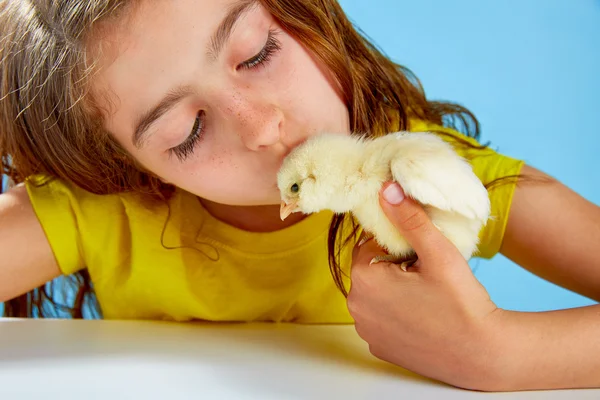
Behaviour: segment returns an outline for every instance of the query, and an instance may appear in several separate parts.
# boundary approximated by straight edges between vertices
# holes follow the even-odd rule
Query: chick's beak
[[[289,204],[284,201],[281,202],[280,213],[280,217],[282,221],[286,219],[291,213],[293,213],[297,205],[297,202],[295,201],[290,202]]]

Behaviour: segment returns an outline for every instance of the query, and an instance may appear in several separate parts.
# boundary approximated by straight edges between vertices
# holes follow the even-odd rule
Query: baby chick
[[[385,215],[379,204],[379,193],[384,182],[397,181],[407,196],[419,202],[424,208],[434,224],[458,249],[465,259],[469,259],[476,250],[480,231],[487,221],[490,211],[490,203],[487,190],[474,173],[469,163],[455,152],[451,145],[433,133],[423,132],[398,132],[375,138],[370,138],[328,133],[316,135],[294,149],[286,156],[278,173],[277,182],[282,199],[280,216],[282,220],[294,212],[309,214],[328,209],[336,213],[351,212],[367,234],[372,236],[389,255],[375,258],[370,263],[384,261],[401,262],[403,270],[417,259],[414,251]]]

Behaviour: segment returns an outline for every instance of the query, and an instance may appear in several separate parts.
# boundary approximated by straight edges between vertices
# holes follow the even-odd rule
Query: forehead
[[[112,118],[117,109],[130,103],[131,93],[140,93],[140,83],[144,83],[144,95],[153,98],[166,90],[155,80],[174,68],[174,60],[197,55],[198,61],[202,58],[197,49],[203,48],[218,24],[231,6],[239,2],[230,0],[144,0],[131,3],[115,15],[99,24],[92,33],[87,43],[89,58],[93,60],[96,72],[90,82],[90,88],[93,96],[107,112],[106,118]],[[181,70],[185,63],[177,64],[178,70],[183,75],[194,72]],[[199,64],[187,63],[190,67]]]

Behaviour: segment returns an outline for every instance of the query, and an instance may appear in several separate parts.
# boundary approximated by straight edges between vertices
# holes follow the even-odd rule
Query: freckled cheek
[[[191,167],[192,172],[188,179],[192,180],[188,184],[193,187],[197,188],[198,194],[206,193],[208,195],[217,191],[222,191],[222,188],[230,185],[239,183],[238,177],[241,170],[240,166],[236,163],[231,150],[226,149],[213,153],[198,161],[197,165]]]
[[[233,161],[232,150],[225,148],[220,151],[209,154],[206,161],[206,166],[210,170],[218,173],[218,172],[228,168],[234,165],[234,159]]]

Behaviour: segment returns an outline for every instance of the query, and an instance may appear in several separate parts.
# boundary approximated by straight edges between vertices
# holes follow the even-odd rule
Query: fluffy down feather
[[[390,261],[415,260],[414,251],[385,215],[380,207],[378,195],[383,183],[392,180],[398,182],[407,195],[423,205],[432,221],[450,241],[454,243],[467,261],[477,249],[479,233],[489,218],[490,206],[488,192],[474,173],[469,163],[455,152],[451,145],[433,133],[425,132],[397,132],[373,139],[364,137],[327,133],[316,135],[294,149],[284,160],[278,174],[278,186],[282,198],[281,216],[283,220],[292,212],[312,213],[327,209],[337,213],[351,212],[366,232],[372,235],[379,244],[389,253],[389,257],[382,258]]]

